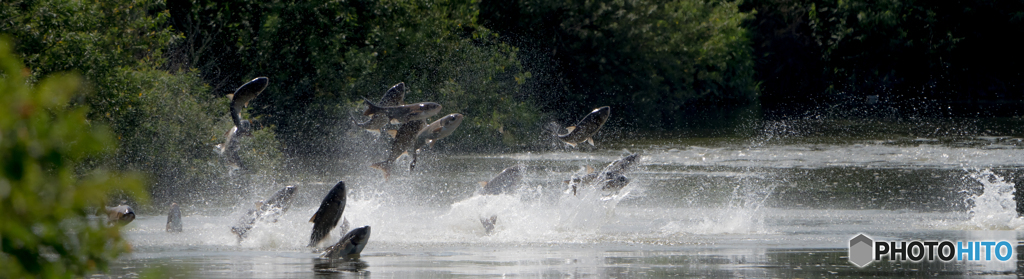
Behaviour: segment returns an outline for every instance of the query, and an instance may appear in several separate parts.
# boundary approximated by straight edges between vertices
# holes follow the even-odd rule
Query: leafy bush
[[[41,79],[35,86],[28,86],[25,79],[31,72],[14,56],[8,39],[2,38],[0,42],[0,130],[0,234],[0,265],[0,277],[11,278],[32,276],[63,277],[82,276],[95,269],[105,269],[108,263],[130,247],[122,238],[116,226],[111,227],[88,217],[107,204],[106,198],[113,190],[131,194],[138,202],[145,202],[148,198],[138,175],[109,172],[100,169],[78,174],[79,163],[88,158],[98,156],[110,151],[114,141],[109,130],[100,124],[86,120],[87,110],[82,107],[70,107],[66,104],[78,91],[82,79],[75,75],[53,75]]]
[[[541,79],[536,82],[543,83],[533,89],[538,99],[545,100],[543,107],[579,118],[578,114],[603,105],[611,105],[615,113],[644,128],[674,126],[685,120],[680,111],[702,104],[725,106],[750,102],[757,96],[751,53],[746,31],[739,25],[750,15],[738,12],[737,2],[680,0],[674,1],[544,1],[522,0],[518,1],[487,1],[480,3],[484,12],[481,17],[487,26],[506,36],[508,40],[527,51],[528,69]]]
[[[1016,65],[1024,62],[1024,55],[1005,39],[1024,36],[1024,1],[942,1],[746,0],[744,10],[756,10],[758,18],[748,23],[748,28],[755,32],[759,78],[765,80],[765,92],[773,100],[781,101],[784,111],[794,103],[807,102],[830,107],[842,102],[862,104],[868,95],[878,95],[882,104],[893,105],[900,112],[937,115],[939,107],[973,113],[992,113],[1002,104],[1015,114],[1019,109],[1019,101],[1024,99],[1024,91],[1015,89],[1024,85],[1019,78],[1020,71]]]
[[[527,76],[518,64],[515,49],[498,41],[496,35],[476,23],[477,6],[475,1],[390,0],[386,1],[321,1],[193,1],[170,7],[176,30],[184,30],[186,37],[172,52],[182,57],[171,60],[192,63],[181,67],[197,67],[218,95],[230,93],[238,85],[254,76],[270,77],[270,87],[252,104],[254,116],[275,128],[289,155],[299,158],[335,157],[346,148],[338,142],[355,114],[362,109],[361,97],[378,98],[387,87],[404,81],[411,90],[406,96],[407,103],[434,101],[444,105],[443,113],[464,113],[468,118],[461,129],[494,133],[499,129],[512,130],[533,128],[532,122],[523,123],[522,119],[537,119],[540,114],[518,88]],[[471,142],[480,145],[503,141],[510,144],[521,142],[522,138],[485,137],[484,142],[477,142],[477,137]],[[221,80],[230,81],[222,86],[218,85]]]
[[[228,174],[213,150],[215,145],[224,141],[223,135],[232,125],[227,112],[227,99],[214,97],[195,70],[187,68],[171,68],[164,52],[170,45],[184,39],[169,28],[167,22],[170,17],[163,1],[151,0],[136,1],[126,0],[87,2],[45,0],[41,1],[11,1],[0,4],[0,32],[12,33],[31,70],[30,81],[54,72],[73,71],[81,73],[88,93],[75,96],[71,101],[74,106],[82,105],[90,107],[89,119],[109,125],[120,144],[116,151],[90,164],[111,166],[117,169],[145,172],[153,177],[152,193],[164,203],[171,203],[166,198],[192,190],[202,190],[219,187],[216,182]],[[280,155],[279,144],[261,149],[268,152]]]

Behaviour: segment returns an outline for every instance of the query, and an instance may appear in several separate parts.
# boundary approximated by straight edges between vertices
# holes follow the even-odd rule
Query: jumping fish
[[[379,104],[386,107],[393,106],[399,106],[404,105],[404,98],[406,90],[404,82],[401,82],[388,89],[380,100]],[[356,126],[371,132],[380,133],[380,130],[390,121],[385,114],[374,114],[369,121],[361,123],[356,123]]]
[[[362,251],[368,242],[371,230],[369,225],[363,227],[357,228],[349,232],[337,243],[325,249],[325,250],[319,257],[333,259],[355,259],[359,258]]]
[[[266,77],[257,77],[237,88],[233,94],[229,94],[228,96],[231,100],[230,105],[230,113],[235,126],[239,128],[239,133],[246,134],[251,132],[249,122],[242,119],[241,112],[243,108],[247,107],[249,102],[258,96],[269,84],[269,79]]]
[[[108,220],[108,224],[113,224],[126,225],[130,223],[134,220],[136,216],[133,210],[130,206],[124,204],[114,207],[106,207],[105,210],[107,214]]]
[[[601,189],[607,191],[616,191],[621,189],[630,181],[623,173],[633,169],[640,157],[638,154],[631,154],[610,163],[599,172],[592,172],[580,177],[564,181],[571,186],[573,194],[576,195],[579,188],[585,187],[589,185],[597,185]]]
[[[231,228],[232,232],[236,234],[240,240],[244,239],[248,231],[252,229],[255,224],[258,220],[269,220],[275,218],[271,221],[276,221],[276,215],[285,213],[290,207],[290,200],[296,191],[296,186],[286,186],[264,201],[256,202],[254,208],[249,209],[246,214],[241,217],[237,225]]]
[[[414,144],[410,153],[412,157],[412,162],[410,166],[410,171],[413,170],[417,161],[417,155],[423,146],[432,147],[435,142],[452,134],[456,128],[460,125],[463,119],[463,115],[456,113],[443,117],[428,125],[418,132]]]
[[[487,218],[480,218],[480,222],[481,222],[484,228],[486,233],[489,234],[493,231],[496,223],[497,217],[497,215],[492,215],[491,217]]]
[[[258,77],[237,88],[235,92],[226,96],[231,99],[230,106],[230,116],[233,122],[234,126],[225,133],[225,143],[217,145],[215,149],[220,155],[225,156],[229,164],[242,169],[246,169],[237,153],[239,149],[239,136],[251,136],[252,130],[252,126],[251,122],[242,118],[241,113],[242,109],[248,106],[248,103],[255,98],[266,88],[269,83],[269,79],[265,77]]]
[[[500,173],[489,181],[487,182],[480,182],[483,187],[481,191],[482,194],[491,195],[497,195],[511,192],[515,190],[515,186],[519,184],[523,177],[523,166],[517,165],[505,169]]]
[[[166,226],[166,232],[182,232],[181,212],[178,203],[171,203],[170,210],[168,214]]]
[[[215,150],[226,159],[228,165],[236,167],[240,169],[247,169],[238,154],[240,147],[239,137],[240,135],[238,126],[232,126],[224,136],[225,138],[225,143],[217,145]],[[248,125],[248,120],[241,120]]]
[[[364,98],[364,103],[368,105],[368,107],[364,112],[364,116],[372,116],[378,114],[382,114],[386,116],[392,124],[400,124],[412,121],[425,119],[438,113],[442,107],[441,105],[433,102],[426,102],[397,106],[389,106],[383,107],[375,104]]]
[[[378,162],[371,165],[371,167],[383,171],[385,176],[385,181],[389,178],[392,167],[395,161],[409,150],[413,148],[417,133],[427,124],[422,120],[414,120],[401,125],[397,131],[391,132],[394,136],[391,146],[387,151],[386,157],[384,161]]]
[[[585,117],[575,126],[571,126],[566,128],[568,132],[564,134],[556,133],[558,139],[574,147],[578,144],[583,142],[587,142],[594,146],[592,138],[600,129],[610,116],[610,109],[607,105],[593,110],[592,112]]]
[[[308,247],[314,247],[320,243],[338,223],[343,213],[346,202],[346,188],[343,181],[339,181],[327,194],[323,199],[318,209],[308,221],[314,223]]]

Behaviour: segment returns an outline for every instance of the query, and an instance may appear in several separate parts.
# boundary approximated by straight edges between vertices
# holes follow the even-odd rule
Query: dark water
[[[860,232],[882,241],[939,240],[966,241],[1005,240],[1017,245],[1024,222],[1015,212],[1013,194],[1023,157],[1019,139],[1010,137],[902,138],[891,140],[855,140],[827,143],[812,141],[757,144],[727,139],[700,139],[601,145],[595,150],[446,156],[437,152],[424,154],[415,172],[399,171],[387,182],[382,181],[380,173],[370,168],[350,170],[340,177],[256,184],[252,196],[240,195],[244,201],[267,195],[287,184],[299,187],[293,207],[274,223],[259,223],[246,240],[239,242],[228,229],[252,201],[233,206],[197,203],[183,207],[184,233],[164,233],[165,212],[144,213],[124,230],[135,251],[118,261],[104,277],[136,277],[149,272],[164,277],[256,277],[260,278],[369,276],[374,277],[643,277],[716,276],[770,277],[1024,275],[1019,254],[1012,261],[876,262],[859,269],[847,261],[847,242]],[[373,233],[360,261],[330,263],[304,247],[313,224],[307,222],[321,198],[339,178],[350,187],[345,216],[354,226],[372,225]],[[578,198],[567,193],[563,180],[582,173],[585,165],[599,167],[632,152],[642,154],[641,169],[626,174],[632,181],[618,194],[584,191]],[[519,191],[509,195],[477,196],[478,182],[488,180],[506,167],[517,164],[528,167]],[[494,233],[486,234],[478,219],[498,215]],[[337,241],[341,234],[333,231],[325,246]]]

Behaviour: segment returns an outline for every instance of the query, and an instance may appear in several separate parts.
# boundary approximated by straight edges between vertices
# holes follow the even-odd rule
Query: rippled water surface
[[[144,212],[124,230],[135,251],[119,260],[105,276],[136,276],[147,273],[184,277],[247,277],[270,278],[327,276],[418,277],[510,276],[519,277],[615,277],[744,276],[755,277],[1024,275],[1020,260],[960,262],[877,262],[860,269],[847,261],[847,242],[860,232],[882,241],[939,240],[965,241],[1006,240],[1016,244],[1024,223],[1014,211],[1013,189],[1022,176],[1020,138],[980,137],[955,142],[923,138],[831,144],[807,143],[754,144],[737,143],[715,144],[713,139],[671,144],[607,144],[583,150],[501,154],[446,155],[432,150],[422,155],[415,172],[399,170],[385,182],[378,171],[365,167],[346,170],[341,177],[267,183],[251,182],[234,206],[198,202],[183,205],[184,233],[164,233],[166,212]],[[308,222],[322,197],[340,179],[350,187],[344,216],[354,227],[372,225],[372,234],[359,262],[327,262],[305,247],[313,224]],[[642,154],[641,168],[626,174],[631,182],[617,194],[585,189],[577,196],[568,193],[564,180],[584,173],[587,165],[597,168],[630,153]],[[252,203],[288,184],[299,187],[290,209],[274,222],[258,223],[246,240],[238,241],[229,229]],[[493,196],[475,195],[481,181],[487,181],[507,166],[526,165],[526,174],[516,193]],[[494,231],[488,235],[479,221],[488,216],[498,216]],[[335,230],[324,245],[336,243],[342,233]],[[372,158],[352,164],[367,166]]]

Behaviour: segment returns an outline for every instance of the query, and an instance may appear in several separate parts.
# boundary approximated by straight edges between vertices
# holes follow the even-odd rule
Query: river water
[[[309,178],[292,181],[252,182],[251,191],[238,194],[240,203],[231,206],[198,202],[183,205],[184,233],[165,233],[166,212],[140,212],[137,219],[123,229],[134,251],[118,260],[103,277],[137,277],[151,272],[164,277],[236,278],[381,277],[657,277],[696,276],[789,277],[852,276],[949,276],[976,275],[1013,277],[1024,274],[1018,254],[1009,261],[876,261],[861,269],[847,261],[849,239],[862,232],[877,241],[947,240],[955,241],[1007,240],[1017,247],[1024,221],[1016,215],[1013,194],[1024,160],[1021,139],[1006,137],[960,137],[954,140],[906,137],[884,140],[750,142],[743,140],[706,138],[652,143],[598,143],[598,147],[521,153],[447,155],[431,150],[422,155],[415,172],[400,169],[386,182],[377,170],[357,166],[334,178]],[[354,226],[372,226],[370,241],[358,261],[327,262],[305,247],[313,224],[307,222],[323,196],[340,179],[348,185],[348,203],[343,215]],[[631,182],[617,194],[583,190],[578,197],[567,193],[565,180],[585,172],[585,166],[600,167],[633,152],[642,155],[639,169],[626,173]],[[274,223],[259,223],[245,240],[239,242],[229,229],[258,197],[266,197],[287,184],[299,187],[291,208]],[[475,196],[480,181],[487,181],[506,167],[518,164],[526,167],[526,175],[514,195]],[[479,220],[492,215],[499,216],[494,231],[488,235]],[[334,231],[324,245],[336,243],[343,232]],[[368,165],[369,159],[354,165]]]

